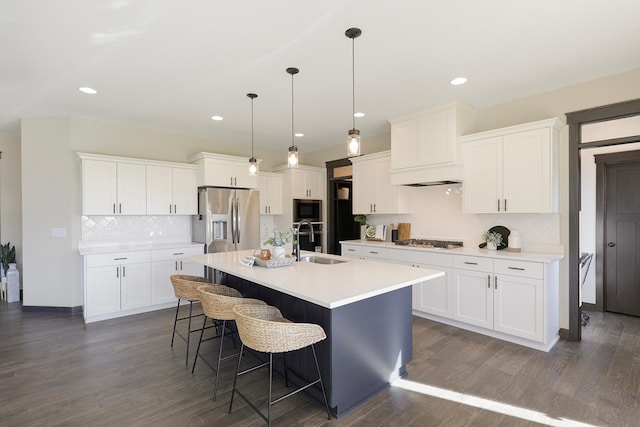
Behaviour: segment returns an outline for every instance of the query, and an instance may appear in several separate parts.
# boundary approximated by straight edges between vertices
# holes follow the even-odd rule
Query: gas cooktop
[[[396,245],[416,247],[425,248],[448,249],[454,249],[463,247],[463,242],[459,241],[429,240],[431,239],[408,239],[406,240],[399,240],[395,242]]]

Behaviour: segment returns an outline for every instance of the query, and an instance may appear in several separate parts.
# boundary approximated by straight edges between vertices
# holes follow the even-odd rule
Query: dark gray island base
[[[331,412],[338,418],[371,396],[397,378],[406,374],[406,365],[412,358],[412,308],[411,304],[412,286],[405,287],[331,309],[318,305],[221,271],[216,270],[215,281],[239,290],[246,297],[256,298],[280,309],[284,317],[295,322],[305,322],[319,324],[324,328],[327,339],[315,345]],[[316,375],[311,349],[307,348],[286,355],[287,369],[312,380]],[[309,388],[307,393],[323,405],[320,389]],[[290,376],[289,380],[296,383],[296,379]]]

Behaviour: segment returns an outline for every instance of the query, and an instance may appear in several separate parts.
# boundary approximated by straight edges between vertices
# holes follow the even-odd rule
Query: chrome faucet
[[[303,223],[305,223],[309,225],[311,231],[309,235],[309,242],[313,243],[315,241],[314,238],[314,231],[313,224],[309,221],[305,219],[302,219],[298,224],[296,228],[296,260],[300,262],[300,228]]]

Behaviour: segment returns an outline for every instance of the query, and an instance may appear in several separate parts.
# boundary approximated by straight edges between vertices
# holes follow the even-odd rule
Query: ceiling
[[[640,67],[640,2],[636,0],[489,0],[395,0],[328,0],[322,1],[266,0],[101,0],[3,0],[0,6],[0,134],[18,135],[20,117],[83,116],[127,123],[228,142],[251,143],[251,106],[246,94],[255,91],[255,146],[285,150],[291,143],[291,76],[284,71],[288,66],[301,69],[295,77],[295,128],[306,135],[295,140],[301,151],[312,151],[342,143],[351,127],[352,91],[351,41],[343,34],[348,27],[361,27],[363,35],[355,40],[355,79],[356,109],[367,114],[355,121],[364,138],[389,131],[387,120],[457,99],[479,108]],[[465,86],[451,86],[448,81],[461,75],[470,79]],[[81,85],[98,89],[97,96],[78,92]],[[223,115],[224,121],[211,121],[211,115]]]

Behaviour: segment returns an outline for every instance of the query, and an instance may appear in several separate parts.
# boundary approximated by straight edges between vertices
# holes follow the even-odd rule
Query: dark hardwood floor
[[[414,317],[414,356],[405,379],[382,391],[340,419],[328,421],[322,407],[300,394],[275,406],[275,426],[469,426],[581,425],[640,426],[640,319],[607,313],[591,313],[591,321],[584,331],[581,343],[559,342],[549,354]],[[232,414],[227,414],[234,362],[224,362],[216,403],[211,400],[213,381],[212,370],[199,362],[194,375],[184,364],[184,343],[177,341],[173,349],[169,346],[173,309],[84,325],[82,316],[22,313],[20,303],[0,303],[0,426],[261,426],[264,422],[238,399]],[[253,396],[265,394],[266,378],[263,371],[246,379],[241,385]],[[214,353],[218,343],[210,342],[207,351]],[[276,380],[277,390],[284,390],[283,381]]]

